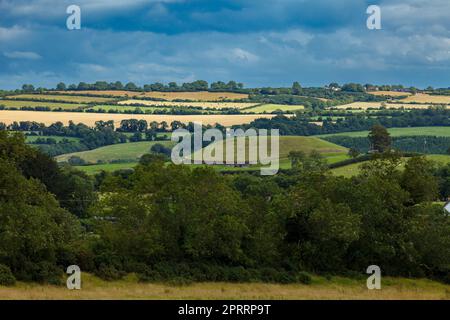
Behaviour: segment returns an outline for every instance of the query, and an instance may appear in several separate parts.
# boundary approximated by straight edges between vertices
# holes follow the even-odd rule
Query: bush
[[[307,284],[307,285],[311,284],[312,280],[312,278],[310,274],[306,272],[299,272],[296,277],[298,282],[303,284]]]
[[[73,166],[82,166],[86,165],[86,161],[83,159],[77,156],[72,156],[68,159],[68,163]]]
[[[95,273],[97,276],[104,280],[109,281],[118,280],[122,278],[125,274],[124,272],[117,270],[114,266],[102,264]]]
[[[62,278],[62,274],[63,274],[61,269],[51,262],[44,261],[33,264],[32,272],[31,276],[33,281],[41,283],[46,283],[56,285],[60,285],[63,283]]]
[[[9,267],[2,264],[0,264],[0,285],[5,286],[12,286],[15,284],[16,280]]]

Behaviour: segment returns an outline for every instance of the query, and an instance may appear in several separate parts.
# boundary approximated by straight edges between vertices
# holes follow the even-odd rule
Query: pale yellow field
[[[343,109],[360,109],[365,110],[369,108],[379,109],[382,105],[382,102],[356,102],[348,104],[345,105],[335,106],[332,108]],[[431,106],[433,105],[429,104],[422,104],[400,103],[385,103],[385,107],[388,109],[397,109],[401,108],[408,109],[427,109]],[[403,101],[405,100],[400,100]]]
[[[60,93],[78,95],[76,94],[106,95],[118,97],[148,97],[167,100],[171,101],[178,99],[182,100],[201,101],[212,101],[235,100],[244,99],[248,98],[248,94],[243,94],[227,92],[209,92],[205,91],[193,92],[139,92],[120,90],[88,90],[84,91],[54,91]]]
[[[131,275],[120,281],[106,282],[88,274],[82,274],[82,290],[69,290],[63,286],[58,286],[20,283],[13,287],[0,287],[0,299],[50,300],[55,299],[150,299],[158,300],[167,299],[200,299],[215,300],[219,299],[268,300],[301,300],[308,299],[317,300],[336,299],[340,300],[363,299],[377,300],[382,299],[424,300],[428,299],[439,300],[450,300],[450,286],[428,280],[420,279],[383,278],[381,290],[367,290],[365,279],[357,280],[335,277],[329,281],[319,277],[314,277],[312,285],[294,284],[240,283],[198,283],[181,286],[163,284],[139,283],[135,276]]]
[[[387,96],[394,97],[405,96],[409,96],[412,94],[408,92],[386,91],[370,91],[372,92],[367,92],[373,95],[380,96]]]
[[[444,104],[450,104],[450,96],[435,95],[421,94],[415,94],[417,95],[413,95],[401,100],[402,102],[409,103],[413,102],[418,103],[423,103]]]
[[[59,121],[67,125],[70,120],[76,123],[83,123],[90,126],[95,125],[95,122],[101,120],[106,121],[113,120],[117,126],[121,120],[128,119],[143,119],[149,122],[154,121],[160,122],[165,121],[169,124],[173,121],[179,121],[184,123],[193,122],[200,122],[205,125],[219,123],[225,126],[229,126],[248,123],[258,118],[271,118],[275,115],[263,115],[259,114],[243,115],[145,115],[123,114],[109,114],[93,113],[71,112],[50,112],[28,111],[22,111],[0,110],[0,122],[10,124],[15,121],[34,121],[43,123],[47,125]]]
[[[240,109],[245,108],[252,107],[257,105],[257,103],[250,103],[228,102],[184,102],[162,101],[153,101],[143,100],[131,99],[127,100],[118,102],[118,104],[123,105],[130,105],[137,104],[151,106],[169,106],[189,107],[191,106],[196,107],[218,109],[231,108],[235,108]]]

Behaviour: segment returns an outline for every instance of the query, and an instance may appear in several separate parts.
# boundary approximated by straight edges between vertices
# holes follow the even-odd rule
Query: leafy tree
[[[418,157],[414,157],[409,159],[406,164],[402,176],[402,187],[410,193],[412,204],[420,203],[426,201],[435,201],[438,197],[438,182],[434,175],[435,169],[433,163],[422,156]]]
[[[29,281],[58,281],[63,271],[57,266],[59,253],[70,251],[71,244],[77,239],[79,232],[79,224],[75,218],[59,206],[55,199],[38,180],[31,179],[27,180],[10,161],[0,158],[0,263],[9,267],[17,279]]]
[[[350,148],[348,152],[348,154],[352,159],[353,157],[353,159],[358,157],[360,154],[359,150],[355,148]]]
[[[372,146],[372,149],[378,152],[383,152],[388,151],[391,145],[391,139],[390,135],[386,129],[386,128],[380,125],[374,125],[371,130],[368,137]]]
[[[292,88],[292,94],[295,95],[300,95],[302,91],[302,87],[301,86],[298,82],[294,82]]]
[[[86,165],[86,161],[78,156],[72,156],[68,159],[68,163],[73,166],[81,166]]]
[[[56,89],[60,91],[64,91],[66,90],[66,86],[65,83],[61,82],[57,84]]]
[[[171,155],[171,148],[166,147],[163,145],[159,143],[155,144],[150,148],[150,150],[152,153],[162,154],[168,157],[172,156]]]

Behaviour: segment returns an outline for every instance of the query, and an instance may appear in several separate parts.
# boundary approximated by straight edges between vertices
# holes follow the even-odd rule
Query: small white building
[[[444,206],[444,210],[448,212],[449,214],[450,212],[450,202],[449,202]]]

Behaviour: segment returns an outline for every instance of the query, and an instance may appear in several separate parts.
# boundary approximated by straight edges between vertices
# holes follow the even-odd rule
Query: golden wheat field
[[[200,122],[205,125],[219,123],[225,126],[230,126],[248,123],[258,118],[271,118],[275,115],[248,114],[244,115],[147,115],[125,114],[110,114],[94,113],[72,112],[51,112],[29,111],[0,110],[0,122],[10,124],[15,121],[35,121],[48,125],[58,121],[66,124],[70,121],[77,123],[83,123],[90,126],[95,125],[95,122],[102,120],[104,121],[113,120],[117,126],[121,120],[128,119],[142,119],[149,122],[154,121],[160,122],[165,121],[169,124],[173,121],[179,121],[183,123],[196,122]]]
[[[450,96],[437,95],[421,94],[415,94],[401,100],[402,102],[409,103],[424,103],[443,104],[450,104]]]
[[[118,104],[123,105],[130,105],[137,104],[149,106],[159,106],[182,107],[194,107],[207,108],[218,109],[231,108],[235,108],[239,109],[252,107],[258,105],[258,103],[251,103],[229,102],[184,102],[162,101],[153,101],[143,100],[132,99],[118,102]]]
[[[118,97],[146,97],[158,99],[162,99],[170,101],[175,100],[207,101],[239,100],[248,98],[247,94],[234,93],[230,92],[210,92],[206,91],[190,92],[139,92],[120,90],[84,90],[80,91],[53,91],[57,93],[75,95],[79,94],[88,95],[104,95]]]
[[[405,96],[410,96],[411,94],[412,93],[407,92],[387,91],[370,91],[372,92],[367,92],[373,95],[380,96],[398,97]]]
[[[443,300],[450,299],[450,286],[428,280],[414,279],[384,278],[381,290],[367,290],[365,279],[357,280],[334,277],[329,280],[319,277],[314,277],[311,285],[295,284],[239,283],[197,283],[185,285],[174,285],[151,283],[139,283],[136,276],[130,275],[121,281],[107,282],[85,273],[82,278],[82,290],[69,290],[62,286],[18,283],[15,287],[0,287],[0,299],[136,299],[207,299],[211,300],[224,299],[272,300],[331,299],[347,300],[354,299],[402,299],[406,300],[419,299],[432,299]]]

